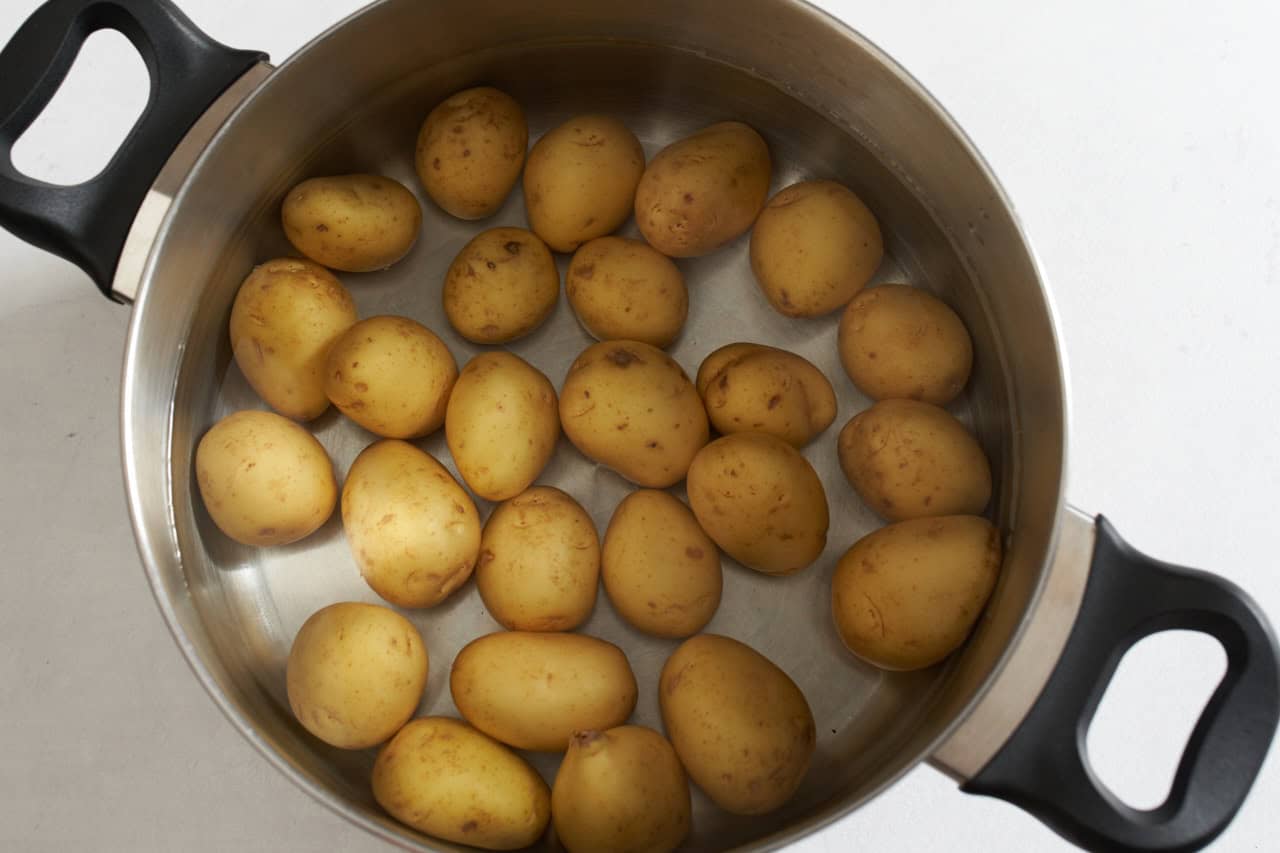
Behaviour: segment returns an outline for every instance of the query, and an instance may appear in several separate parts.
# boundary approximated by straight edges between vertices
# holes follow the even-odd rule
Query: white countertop
[[[1157,557],[1222,573],[1248,590],[1280,621],[1280,573],[1275,548],[1280,480],[1280,57],[1274,46],[1280,7],[1267,0],[1216,5],[1145,0],[1033,4],[1018,0],[829,2],[821,4],[876,41],[927,85],[975,139],[1014,199],[1051,282],[1070,368],[1072,403],[1070,498],[1083,509],[1105,512],[1135,546]],[[387,849],[314,802],[268,765],[227,723],[191,676],[153,604],[134,549],[119,474],[117,410],[120,359],[129,310],[107,303],[79,271],[0,232],[0,534],[10,588],[0,604],[0,850],[295,851]],[[1185,636],[1140,652],[1096,732],[1095,765],[1121,792],[1166,786],[1194,714],[1223,666],[1209,644]],[[800,851],[891,850],[1014,851],[1070,849],[1033,819],[1005,803],[963,795],[943,775],[923,766],[848,819],[792,849]],[[184,0],[180,4],[198,24],[224,43],[267,50],[277,62],[360,3],[355,0]],[[140,71],[108,64],[91,73],[26,153],[49,176],[84,174],[87,142],[65,128],[106,128],[121,99],[141,106]],[[1251,797],[1217,849],[1273,851],[1280,831],[1280,752],[1273,750]],[[37,2],[9,0],[0,5],[0,41],[6,40]],[[90,133],[106,156],[112,142],[105,130]]]

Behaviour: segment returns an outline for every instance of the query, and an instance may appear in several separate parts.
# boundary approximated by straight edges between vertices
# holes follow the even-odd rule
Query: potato
[[[411,721],[379,752],[372,771],[373,798],[394,818],[422,832],[450,842],[493,850],[512,850],[530,846],[542,836],[550,817],[550,796],[545,782],[529,764],[509,749],[460,721],[443,717],[427,717]]]
[[[558,839],[570,853],[666,853],[677,848],[691,828],[691,797],[685,773],[670,743],[653,729],[629,725],[602,731],[587,730],[575,733],[557,773],[552,792],[552,814]]]
[[[642,631],[662,637],[683,638],[700,631],[714,615],[720,603],[723,582],[719,552],[683,502],[663,491],[639,490],[628,495],[616,508],[605,535],[600,566],[605,589],[615,609],[626,621]]]
[[[519,104],[508,95],[489,87],[478,87],[456,93],[435,107],[427,116],[416,140],[415,165],[418,176],[429,197],[447,213],[464,220],[487,218],[498,210],[514,186],[524,163],[528,139],[527,123]]]
[[[492,633],[472,641],[457,654],[450,676],[450,690],[456,706],[464,718],[481,731],[516,748],[538,751],[565,751],[574,731],[611,728],[625,722],[634,709],[637,697],[636,680],[621,649],[602,640],[581,634],[514,632]]]
[[[694,456],[710,437],[705,411],[692,383],[678,364],[665,353],[645,343],[624,340],[597,343],[582,352],[569,368],[559,401],[561,423],[567,437],[586,456],[617,471],[623,477],[642,486],[662,489],[683,480]]]
[[[421,208],[413,194],[397,181],[378,175],[354,174],[310,179],[295,186],[285,197],[282,207],[282,223],[286,237],[305,256],[327,267],[350,272],[366,272],[389,267],[408,253],[417,240],[422,220]]]
[[[850,420],[839,434],[838,453],[841,467],[855,490],[868,506],[889,521],[935,516],[980,514],[989,502],[992,491],[991,467],[978,442],[958,420],[939,407],[913,400],[882,400]]]
[[[771,164],[767,145],[757,132],[741,122],[720,122],[666,147],[649,162],[635,193],[635,218],[642,235],[655,249],[670,257],[692,257],[709,254],[750,229],[766,200],[771,176]]]
[[[602,237],[586,243],[574,254],[566,274],[565,287],[567,298],[577,317],[588,333],[599,340],[637,340],[663,349],[673,342],[684,325],[688,311],[688,294],[682,274],[672,261],[643,242],[617,237]]]
[[[778,438],[759,432],[736,433],[713,441],[699,452],[689,469],[687,487],[691,508],[702,528],[719,547],[743,565],[767,574],[784,575],[800,571],[818,558],[825,546],[829,520],[828,506],[823,486],[812,466],[795,448]]]
[[[443,425],[449,396],[458,375],[456,363],[444,342],[427,328],[409,318],[383,315],[370,318],[355,324],[333,344],[326,361],[325,392],[332,403],[346,416],[368,431],[387,438],[415,438],[431,433]]]
[[[832,608],[837,630],[846,647],[857,656],[877,666],[892,670],[916,670],[941,662],[965,641],[993,590],[1000,571],[1001,548],[998,530],[984,518],[962,515],[904,520],[875,531],[856,542],[840,560],[832,579]]]
[[[321,527],[332,513],[337,498],[337,486],[331,462],[323,447],[308,431],[292,421],[271,412],[248,410],[233,413],[220,420],[200,439],[195,456],[196,478],[203,503],[214,523],[225,534],[241,544],[261,546],[283,545],[302,539]]]
[[[505,500],[519,494],[535,481],[554,453],[560,432],[556,392],[546,376],[517,356],[506,352],[497,351],[478,354],[462,370],[449,397],[445,422],[446,441],[460,474],[470,489],[482,498],[493,501]]]
[[[509,631],[568,631],[582,624],[591,614],[597,595],[600,560],[599,539],[592,519],[574,499],[557,488],[536,486],[497,506],[484,527],[476,576],[477,588],[490,615]]]
[[[330,402],[324,392],[325,360],[332,343],[359,319],[351,295],[331,273],[319,265],[302,259],[282,258],[257,265],[240,286],[233,305],[230,322],[230,340],[236,364],[256,393],[278,413],[302,421],[314,419],[328,409]]]
[[[487,344],[504,343],[526,335],[542,324],[551,315],[559,296],[559,275],[550,251],[536,235],[521,228],[500,227],[481,232],[462,248],[447,272],[443,287],[443,308],[450,322],[461,335],[474,343]]]
[[[364,749],[388,740],[412,717],[420,702],[428,675],[428,654],[417,629],[401,615],[385,607],[347,601],[325,607],[308,618],[293,641],[286,668],[288,702],[295,716],[307,730],[327,744],[346,749]]]
[[[882,235],[874,215],[852,191],[832,181],[807,181],[787,187],[774,196],[759,216],[751,235],[750,256],[753,273],[770,304],[780,313],[794,317],[818,317],[843,307],[867,284],[879,266],[884,253]]]
[[[782,439],[797,448],[802,447],[828,427],[835,417],[837,409],[835,393],[830,383],[818,368],[802,357],[780,349],[753,343],[734,343],[716,350],[704,360],[697,373],[696,386],[705,404],[712,425],[723,434],[750,431],[763,432]]]
[[[972,342],[965,326],[957,314],[943,302],[923,291],[906,285],[892,284],[863,290],[848,305],[841,318],[838,335],[839,354],[845,370],[859,390],[876,400],[895,398],[916,399],[942,407],[958,396],[968,380],[973,360]]]
[[[687,639],[668,659],[659,678],[659,695],[662,717],[668,735],[687,773],[718,806],[734,814],[763,814],[782,806],[798,788],[809,766],[816,742],[815,720],[802,692],[780,668],[745,644],[721,635],[703,634]]]
[[[349,546],[364,579],[379,596],[396,605],[409,608],[424,608],[437,604],[465,582],[471,574],[479,553],[481,531],[478,512],[470,497],[437,460],[417,447],[399,440],[381,440],[369,446],[353,461],[342,492],[342,518]]]
[[[574,118],[547,132],[532,148],[522,177],[527,216],[531,229],[556,252],[571,252],[587,241],[610,233],[620,227],[631,215],[636,187],[645,168],[644,152],[637,138],[621,121],[607,115],[587,115]]]

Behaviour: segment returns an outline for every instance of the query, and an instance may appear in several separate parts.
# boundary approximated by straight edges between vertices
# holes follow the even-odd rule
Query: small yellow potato
[[[307,619],[292,643],[286,669],[287,694],[294,715],[309,732],[330,745],[346,749],[364,749],[381,743],[394,735],[412,716],[420,702],[428,674],[428,653],[416,628],[401,615],[383,606],[344,601],[321,609]]]
[[[672,261],[643,242],[611,236],[595,239],[582,245],[572,258],[565,279],[566,296],[580,322],[589,334],[599,340],[637,340],[662,349],[669,346],[680,333],[688,314],[688,293],[682,274]]]
[[[660,637],[683,638],[698,632],[710,621],[719,606],[723,581],[719,550],[698,524],[692,512],[680,500],[663,491],[643,489],[629,494],[617,507],[605,534],[601,559],[601,575],[611,604],[626,621],[641,630]]]
[[[700,451],[689,468],[687,488],[691,508],[702,528],[721,549],[745,566],[767,574],[782,575],[795,573],[815,561],[825,547],[830,514],[823,486],[812,466],[795,448],[780,439],[762,432],[735,433],[713,441]]]
[[[734,343],[716,350],[704,360],[697,374],[696,385],[706,407],[712,426],[723,434],[751,431],[763,432],[782,439],[797,448],[802,447],[827,428],[835,418],[837,406],[834,390],[824,374],[808,360],[789,352],[760,344]]]
[[[445,422],[446,441],[462,478],[473,492],[485,500],[500,501],[519,495],[534,482],[552,457],[560,432],[557,398],[554,387],[545,375],[517,356],[507,352],[495,351],[478,354],[461,371],[449,397]]]
[[[256,266],[238,289],[230,319],[230,339],[235,362],[255,392],[278,413],[302,421],[312,420],[328,409],[330,402],[324,391],[325,363],[330,346],[359,318],[351,295],[327,269],[303,259],[280,258]]]
[[[610,468],[637,485],[653,488],[667,488],[683,479],[694,456],[710,437],[705,409],[692,383],[679,365],[663,351],[639,341],[607,341],[590,346],[571,364],[559,401],[561,423],[566,436],[587,457]]]
[[[456,362],[445,344],[430,330],[410,318],[384,315],[363,320],[350,328],[333,344],[326,361],[325,392],[330,401],[347,417],[365,429],[382,437],[403,439],[424,436],[438,429],[444,422],[449,396],[458,375]]]
[[[550,316],[559,297],[559,274],[550,251],[536,235],[521,228],[499,227],[482,232],[463,247],[447,271],[443,289],[443,308],[450,322],[461,335],[474,343],[485,344],[505,343],[532,332]]]
[[[886,670],[913,670],[935,665],[956,650],[971,632],[996,584],[1002,563],[999,531],[983,517],[959,515],[903,521],[881,528],[857,541],[839,561],[832,580],[832,608],[837,630],[846,647],[857,656]]]
[[[428,115],[420,129],[416,144],[415,165],[419,179],[430,198],[447,213],[464,220],[482,219],[493,214],[501,207],[519,177],[525,158],[528,141],[528,130],[523,110],[513,98],[491,87],[477,87],[456,93],[435,107]]]
[[[380,597],[403,608],[424,608],[438,604],[470,577],[479,553],[481,531],[478,512],[469,495],[433,456],[406,442],[388,439],[371,444],[355,459],[347,475],[342,494],[342,517],[348,543],[363,578]]]
[[[503,631],[480,637],[463,648],[455,659],[450,676],[451,697],[463,717],[479,730],[515,748],[537,751],[564,751],[574,731],[608,729],[623,724],[633,712],[637,698],[636,680],[622,650],[607,642],[582,634]]]
[[[916,400],[882,400],[850,420],[839,434],[838,453],[841,467],[856,492],[869,507],[889,521],[945,515],[973,515],[983,512],[992,494],[992,477],[989,463],[976,439],[957,419],[941,408]]]
[[[558,839],[570,853],[669,853],[677,848],[691,828],[691,797],[685,773],[671,744],[651,728],[627,725],[603,731],[576,731],[557,773],[552,792],[552,814]]]
[[[198,442],[195,461],[196,477],[202,501],[214,523],[223,533],[241,544],[261,546],[283,545],[302,539],[321,527],[332,513],[337,497],[337,486],[331,461],[323,447],[308,431],[291,420],[270,412],[247,410],[230,414],[216,423]]]
[[[738,815],[764,814],[782,806],[798,788],[808,768],[817,741],[814,717],[802,692],[783,670],[750,647],[731,638],[703,633],[684,642],[665,663],[659,681],[660,706],[666,732],[687,773],[719,807]]]
[[[568,631],[581,625],[590,615],[596,601],[600,562],[599,539],[592,519],[572,497],[556,488],[538,485],[499,505],[484,526],[476,575],[477,588],[490,615],[506,629],[520,631]]]
[[[394,818],[424,833],[446,841],[489,850],[517,850],[534,844],[543,834],[550,818],[550,796],[546,783],[526,761],[506,747],[460,721],[443,717],[425,717],[410,722],[379,752],[372,771],[373,798]]]
[[[741,122],[719,122],[666,147],[648,164],[635,193],[635,220],[646,241],[660,252],[671,257],[693,257],[711,253],[750,229],[766,200],[771,176],[771,163],[767,145],[756,131]]]
[[[776,311],[791,317],[818,317],[843,307],[867,284],[879,266],[884,254],[882,234],[874,215],[852,191],[832,181],[808,181],[789,186],[772,198],[759,216],[752,233],[750,249],[751,267],[764,294]]]
[[[420,232],[422,219],[421,207],[412,193],[397,181],[378,175],[353,174],[309,179],[295,186],[284,199],[281,216],[285,234],[294,247],[308,258],[330,268],[351,272],[366,272],[387,268],[405,256],[414,245]]]
[[[531,149],[524,172],[523,184],[527,216],[531,229],[556,252],[572,252],[588,240],[611,233],[625,223],[633,210],[636,187],[645,168],[644,152],[636,136],[618,119],[605,115],[586,115],[574,118],[546,133]]]
[[[839,354],[843,365],[855,386],[874,400],[897,398],[912,399],[943,406],[955,399],[967,383],[973,360],[973,347],[968,331],[958,315],[942,301],[919,289],[899,284],[879,286],[862,291],[849,303],[841,318],[838,335]]]

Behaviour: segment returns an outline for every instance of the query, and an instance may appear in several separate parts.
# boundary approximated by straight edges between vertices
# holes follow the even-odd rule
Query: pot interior
[[[782,667],[804,691],[818,724],[818,745],[812,768],[794,799],[772,815],[728,816],[695,789],[691,851],[783,842],[854,807],[926,755],[996,667],[1039,583],[1053,529],[1061,477],[1062,385],[1052,329],[1032,261],[999,191],[948,122],[866,44],[810,9],[789,3],[755,4],[790,26],[802,54],[744,38],[720,51],[698,45],[697,31],[674,38],[632,9],[600,32],[586,3],[554,34],[545,20],[519,27],[523,4],[483,3],[508,38],[476,32],[464,10],[443,3],[434,18],[414,3],[380,4],[316,44],[279,71],[219,135],[184,188],[152,259],[131,337],[125,404],[126,461],[140,542],[160,603],[200,676],[248,736],[318,797],[369,828],[407,844],[449,850],[383,816],[367,783],[374,753],[333,750],[294,722],[285,695],[284,665],[292,638],[308,615],[333,601],[381,601],[363,582],[349,552],[337,512],[318,533],[290,547],[258,550],[237,545],[214,528],[193,489],[194,445],[213,422],[236,409],[264,407],[232,362],[226,327],[236,287],[256,262],[294,253],[279,228],[279,201],[294,182],[316,175],[374,171],[396,179],[417,194],[425,211],[421,237],[410,255],[387,271],[341,275],[364,317],[387,313],[412,317],[442,336],[460,365],[481,350],[455,334],[440,310],[442,277],[455,252],[484,227],[527,224],[519,188],[494,217],[479,224],[454,221],[425,198],[413,172],[417,126],[435,103],[461,87],[490,83],[514,95],[527,111],[531,140],[575,114],[606,111],[626,121],[651,156],[668,143],[717,120],[738,119],[757,127],[769,144],[774,161],[773,192],[801,178],[832,178],[854,189],[880,218],[888,254],[874,282],[906,282],[934,293],[959,310],[975,340],[975,370],[969,389],[951,410],[974,427],[992,462],[997,488],[991,515],[1007,534],[1008,560],[1000,587],[969,648],[947,664],[918,673],[887,673],[856,660],[842,648],[830,618],[829,581],[837,559],[855,540],[882,525],[847,485],[836,460],[836,434],[848,419],[871,404],[847,379],[835,351],[837,316],[805,321],[781,317],[767,305],[748,268],[746,235],[710,257],[678,261],[691,293],[688,324],[670,352],[691,376],[708,352],[733,341],[763,342],[799,353],[824,370],[840,398],[837,421],[803,452],[822,477],[832,513],[828,547],[818,562],[791,578],[766,577],[725,558],[723,603],[707,630],[745,641]],[[471,639],[499,629],[470,583],[434,609],[404,612],[423,633],[432,668],[419,713],[456,715],[447,684],[452,657]],[[641,689],[633,722],[660,729],[657,674],[677,643],[645,636],[619,620],[601,589],[594,614],[580,630],[624,648]],[[617,503],[634,487],[584,458],[564,438],[539,483],[561,487],[584,505],[602,534]],[[563,298],[545,326],[508,346],[560,386],[572,359],[591,342]],[[311,425],[342,477],[356,455],[375,438],[331,410]],[[823,39],[832,39],[852,65],[839,74],[806,68]],[[416,443],[456,473],[440,432]],[[527,754],[550,783],[559,755]],[[924,145],[937,151],[911,153],[921,167],[911,172],[894,152]],[[881,74],[882,82],[847,83],[856,70]],[[631,222],[620,233],[639,237]]]

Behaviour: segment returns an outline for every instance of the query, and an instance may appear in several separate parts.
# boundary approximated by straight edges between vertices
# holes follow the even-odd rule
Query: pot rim
[[[806,0],[773,0],[813,16],[871,55],[909,90],[959,142],[991,186],[1000,205],[1008,211],[1016,233],[1028,257],[1045,309],[1057,358],[1063,423],[1060,474],[1054,505],[1054,517],[1035,590],[1024,611],[1023,619],[983,682],[956,715],[879,784],[852,801],[833,804],[781,830],[735,850],[775,850],[837,822],[877,796],[931,756],[942,744],[946,743],[996,683],[1026,631],[1052,571],[1052,557],[1057,550],[1065,501],[1070,423],[1070,399],[1066,358],[1061,343],[1059,317],[1043,268],[1012,201],[981,152],[959,124],[923,84],[870,39],[833,14]],[[165,592],[160,564],[181,558],[171,536],[156,536],[144,522],[147,510],[137,488],[139,451],[156,452],[156,442],[135,432],[128,408],[135,394],[136,374],[144,368],[138,340],[153,283],[157,246],[163,244],[175,212],[187,198],[191,182],[185,179],[157,231],[144,266],[126,340],[120,403],[121,456],[127,502],[134,536],[152,594],[170,632],[190,668],[214,703],[245,739],[277,769],[311,797],[356,826],[389,843],[405,848],[405,835],[353,808],[350,802],[328,790],[304,773],[267,739],[256,724],[224,692],[185,629],[174,599]],[[212,150],[235,128],[236,119],[254,100],[288,74],[289,68],[336,33],[376,9],[399,0],[375,0],[326,28],[293,53],[239,103],[206,144],[187,175],[196,173]],[[430,839],[434,850],[462,850],[451,844]],[[169,457],[171,434],[163,436],[162,452]],[[166,503],[172,513],[171,481],[166,488]],[[174,395],[171,391],[169,421],[172,425]],[[170,534],[174,528],[171,520],[162,528]]]

